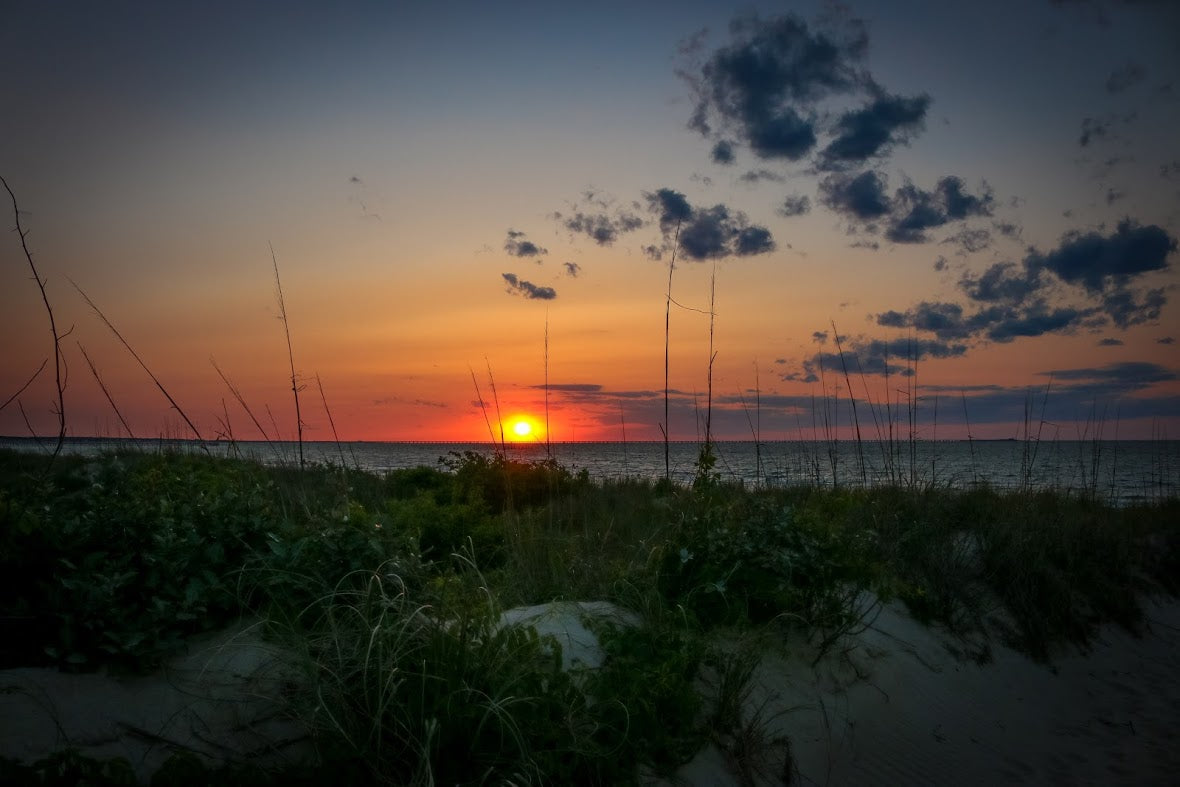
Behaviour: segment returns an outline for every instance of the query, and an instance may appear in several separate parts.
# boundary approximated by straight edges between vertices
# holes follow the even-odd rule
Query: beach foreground
[[[744,775],[735,771],[733,754],[710,744],[664,784],[737,785],[752,777],[756,783],[820,785],[915,784],[1171,784],[1180,769],[1176,727],[1180,713],[1180,600],[1148,601],[1146,631],[1138,637],[1116,626],[1104,626],[1087,652],[1065,648],[1044,665],[1003,646],[993,647],[991,663],[981,664],[957,654],[964,646],[941,630],[918,623],[894,603],[882,606],[871,624],[812,665],[805,650],[768,652],[757,667],[746,702],[746,717],[758,715],[768,723],[743,759]],[[276,714],[283,656],[246,625],[195,642],[192,652],[156,675],[124,677],[28,668],[0,671],[0,755],[31,762],[68,746],[95,758],[125,757],[144,782],[173,752],[188,750],[210,757],[249,756],[276,765],[309,755],[305,730]]]
[[[1146,602],[1147,629],[1140,638],[1116,626],[1104,626],[1086,653],[1072,647],[1054,655],[1050,664],[1039,664],[1006,647],[994,647],[992,663],[978,664],[950,653],[962,643],[912,619],[895,605],[884,605],[874,623],[812,668],[798,658],[767,657],[759,666],[752,704],[775,718],[770,730],[790,740],[792,784],[817,785],[1174,784],[1180,765],[1177,726],[1180,713],[1180,602],[1171,599]],[[685,785],[740,784],[717,749],[705,750],[678,774]],[[780,753],[761,766],[764,783],[778,783],[783,767]]]

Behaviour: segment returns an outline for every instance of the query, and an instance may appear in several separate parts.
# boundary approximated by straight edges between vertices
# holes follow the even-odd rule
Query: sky
[[[59,328],[67,431],[74,436],[191,436],[186,416],[203,438],[295,439],[294,366],[305,440],[500,440],[579,440],[789,439],[890,433],[927,439],[1050,437],[1062,439],[1180,437],[1180,279],[1180,5],[1168,0],[1068,0],[777,2],[222,2],[195,4],[12,0],[0,34],[0,172],[17,200],[0,193],[0,379],[0,435],[57,434],[53,332],[16,228],[18,219]],[[286,309],[290,354],[277,295],[276,268]]]

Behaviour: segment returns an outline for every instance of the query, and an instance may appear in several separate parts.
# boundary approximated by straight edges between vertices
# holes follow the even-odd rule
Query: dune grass
[[[822,652],[865,621],[875,604],[900,599],[915,616],[962,636],[965,654],[982,659],[1000,642],[1045,661],[1066,644],[1085,645],[1099,624],[1112,621],[1137,631],[1143,595],[1180,590],[1180,502],[1174,499],[1120,508],[1064,493],[890,486],[867,488],[747,488],[703,474],[690,487],[633,479],[594,481],[550,461],[532,463],[475,454],[451,455],[436,468],[399,469],[382,476],[338,466],[274,467],[249,461],[172,453],[121,453],[90,459],[62,455],[47,469],[45,457],[0,450],[0,616],[9,636],[0,637],[2,665],[56,664],[65,669],[149,671],[183,648],[186,638],[248,616],[262,616],[303,677],[288,699],[291,712],[305,719],[323,763],[371,783],[619,783],[675,769],[710,739],[734,757],[737,772],[759,730],[741,709],[758,648],[802,646]],[[591,675],[562,672],[559,647],[528,629],[498,625],[504,609],[552,601],[606,600],[637,613],[641,625],[600,630],[608,662]]]

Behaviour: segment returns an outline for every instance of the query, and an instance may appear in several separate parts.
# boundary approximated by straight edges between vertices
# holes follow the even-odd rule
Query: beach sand
[[[764,752],[759,783],[780,783],[787,770],[794,785],[988,785],[1011,784],[1064,785],[1180,785],[1180,601],[1173,599],[1146,602],[1147,625],[1141,638],[1115,626],[1104,626],[1087,651],[1064,647],[1045,665],[993,642],[991,662],[982,664],[951,654],[963,644],[910,618],[899,604],[884,605],[870,627],[835,648],[813,667],[805,651],[769,656],[761,663],[746,711],[762,708],[771,738],[785,734],[790,740],[790,762],[782,747]],[[676,783],[699,785],[740,784],[721,753],[712,746],[679,772]]]
[[[762,710],[767,740],[786,736],[790,745],[756,747],[744,759],[754,783],[782,784],[785,773],[797,785],[1180,785],[1180,600],[1147,602],[1147,626],[1141,638],[1112,625],[1103,627],[1087,652],[1062,648],[1047,665],[993,642],[991,661],[982,665],[952,653],[964,646],[939,629],[913,621],[898,604],[883,605],[870,626],[841,642],[813,666],[814,651],[790,643],[767,654],[759,664],[745,713]],[[159,676],[128,678],[28,669],[0,671],[0,755],[30,761],[69,744],[98,757],[125,756],[144,782],[172,750],[187,749],[214,760],[269,754],[272,762],[309,757],[305,732],[284,718],[274,700],[283,680],[274,672],[273,650],[248,626],[210,636]],[[731,757],[712,744],[678,772],[671,784],[704,786],[742,784]]]

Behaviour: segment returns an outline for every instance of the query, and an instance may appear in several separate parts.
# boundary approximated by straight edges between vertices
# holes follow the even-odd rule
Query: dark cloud
[[[869,170],[854,176],[844,174],[830,175],[820,182],[821,201],[830,208],[859,221],[869,221],[882,217],[891,211],[891,203],[886,192],[886,182],[883,174]]]
[[[719,204],[707,209],[693,208],[684,195],[671,189],[664,188],[645,194],[650,210],[657,215],[664,236],[679,225],[678,242],[679,250],[690,260],[718,259],[730,256],[749,256],[773,251],[776,247],[770,231],[765,227],[750,224],[743,213],[732,211],[724,205]],[[658,260],[650,251],[655,247],[646,247],[644,252]]]
[[[578,393],[596,393],[602,391],[603,386],[599,384],[562,384],[551,383],[529,386],[531,389]]]
[[[893,310],[876,315],[877,325],[931,333],[943,340],[984,339],[997,342],[1083,328],[1099,328],[1111,324],[1120,328],[1158,321],[1167,302],[1164,288],[1145,289],[1132,287],[1136,277],[1170,268],[1168,257],[1176,248],[1176,241],[1158,226],[1143,227],[1127,219],[1110,235],[1070,233],[1064,236],[1058,247],[1045,254],[1031,248],[1021,264],[1008,261],[994,264],[981,273],[965,272],[957,284],[975,311],[953,302],[923,302],[904,312]]]
[[[564,268],[567,275],[572,278],[577,278],[581,271],[581,266],[574,262],[567,262],[569,261],[563,263]]]
[[[1106,89],[1108,93],[1115,94],[1123,92],[1146,79],[1146,69],[1140,64],[1132,61],[1112,71],[1106,82]]]
[[[1161,165],[1159,171],[1162,178],[1170,180],[1180,178],[1180,160],[1173,160],[1172,162],[1166,163]]]
[[[1102,299],[1102,308],[1117,327],[1126,328],[1135,325],[1157,321],[1167,300],[1162,287],[1137,293],[1125,288],[1117,288],[1103,294]]]
[[[356,184],[362,184],[363,182],[359,176],[354,175],[349,178],[349,183]]]
[[[1072,328],[1086,313],[1070,307],[1051,308],[1042,302],[1037,302],[1018,313],[1007,313],[988,327],[986,334],[987,338],[998,343],[1008,343],[1019,337],[1035,337]]]
[[[907,328],[935,334],[939,339],[946,340],[962,339],[971,335],[973,331],[965,321],[963,307],[959,304],[947,302],[922,302],[906,312],[890,310],[876,316],[877,324],[884,327]]]
[[[748,256],[771,252],[775,249],[775,243],[769,230],[760,226],[745,226],[738,230],[734,251],[739,256]]]
[[[1128,125],[1137,119],[1137,113],[1132,111],[1124,114],[1109,113],[1100,117],[1084,117],[1082,123],[1082,130],[1079,140],[1079,145],[1086,148],[1092,143],[1101,140],[1116,141],[1122,138],[1117,130],[1115,125]]]
[[[785,176],[779,174],[767,169],[759,169],[757,170],[750,170],[744,173],[739,177],[739,181],[744,183],[755,184],[763,181],[782,182],[786,180]]]
[[[1104,338],[1097,342],[1097,346],[1104,347],[1109,347],[1124,346],[1124,342],[1120,339],[1107,337],[1109,338]]]
[[[1022,233],[1022,227],[1014,223],[1001,221],[993,223],[992,227],[1002,235],[1009,238],[1018,238]]]
[[[910,376],[914,374],[914,364],[928,358],[950,358],[962,356],[968,351],[968,345],[964,343],[906,337],[890,339],[861,339],[843,344],[843,352],[818,352],[803,361],[800,369],[782,375],[783,380],[802,382],[816,382],[826,374],[843,375],[845,367],[850,375],[889,375]],[[843,343],[848,337],[841,337]]]
[[[896,144],[908,142],[911,135],[923,129],[931,98],[925,95],[910,98],[882,93],[861,109],[845,113],[837,121],[834,138],[821,154],[823,164],[830,168],[840,168],[848,164],[856,165],[885,153]]]
[[[1013,262],[1002,262],[993,264],[977,277],[969,272],[964,274],[959,283],[960,287],[971,300],[988,303],[1005,303],[1017,306],[1030,298],[1043,286],[1038,277],[1029,277]]]
[[[716,259],[733,255],[744,256],[769,252],[775,248],[770,232],[764,227],[746,225],[744,216],[739,213],[733,214],[723,205],[717,205],[711,208],[694,210],[688,223],[682,226],[679,237],[680,250],[691,260]]]
[[[1079,145],[1083,147],[1089,146],[1094,140],[1106,137],[1109,131],[1111,124],[1110,120],[1102,120],[1086,117],[1082,123],[1082,130],[1079,140]]]
[[[898,189],[892,202],[892,216],[885,234],[889,240],[899,243],[921,243],[928,240],[927,231],[944,225],[951,221],[961,220],[974,216],[990,216],[994,202],[991,192],[985,188],[983,195],[977,196],[964,192],[962,180],[955,176],[948,176],[939,180],[934,190],[928,192],[909,183]]]
[[[1026,268],[1031,272],[1048,270],[1067,283],[1083,285],[1090,292],[1099,292],[1123,285],[1132,277],[1146,272],[1166,270],[1169,266],[1167,258],[1177,247],[1177,241],[1157,225],[1141,226],[1128,219],[1120,222],[1115,232],[1107,237],[1096,232],[1067,234],[1058,248],[1044,255],[1032,251],[1025,261]]]
[[[1107,191],[1105,197],[1105,201],[1108,206],[1125,197],[1126,193],[1118,190],[1110,186]]]
[[[954,235],[947,238],[942,242],[956,244],[963,253],[975,253],[987,249],[991,244],[991,233],[985,229],[974,229],[964,228]]]
[[[1078,381],[1111,383],[1127,388],[1140,389],[1156,383],[1177,380],[1180,376],[1175,371],[1151,362],[1129,361],[1110,364],[1097,368],[1062,369],[1040,372],[1041,375],[1048,376],[1059,382],[1074,382]]]
[[[685,195],[681,193],[668,188],[661,188],[654,192],[645,192],[644,196],[647,201],[650,210],[658,216],[658,221],[662,232],[667,235],[678,225],[690,219],[692,215],[692,208]]]
[[[551,300],[557,297],[556,291],[552,287],[539,286],[531,282],[520,279],[513,273],[503,273],[502,277],[508,286],[506,290],[511,294],[520,295],[528,299]]]
[[[924,116],[929,99],[893,97],[877,86],[861,65],[868,45],[863,23],[847,17],[826,29],[814,29],[796,15],[764,19],[754,16],[738,18],[730,26],[731,43],[714,50],[699,67],[679,72],[691,84],[696,100],[689,127],[720,142],[714,149],[714,160],[727,164],[733,152],[732,134],[761,158],[798,161],[814,152],[821,132],[835,135],[823,156],[832,162],[859,161],[878,154],[916,128]],[[829,133],[817,104],[827,97],[865,95],[870,99],[865,107],[841,115]],[[692,55],[701,52],[699,42]]]
[[[1167,337],[1162,337],[1156,340],[1156,343],[1163,345],[1171,345],[1175,343],[1174,337],[1170,336],[1165,336]]]
[[[571,216],[554,215],[566,229],[575,234],[585,234],[601,246],[610,246],[623,234],[639,229],[643,226],[643,220],[633,214],[626,212],[619,212],[612,215],[605,212],[589,214],[580,211]]]
[[[934,270],[939,272],[944,271],[948,267],[948,263],[945,257],[939,256],[935,261],[932,266]]]
[[[811,208],[811,202],[809,197],[805,195],[793,195],[785,198],[777,212],[784,217],[790,217],[802,215],[809,213]]]
[[[532,242],[525,239],[525,233],[509,229],[507,232],[507,236],[504,246],[505,251],[511,256],[520,257],[534,257],[544,255],[548,253],[547,249],[538,246]]]
[[[736,159],[734,144],[732,141],[722,139],[717,141],[711,151],[711,158],[714,163],[725,165],[729,165],[734,163]]]

